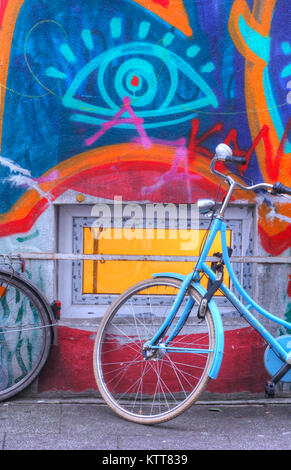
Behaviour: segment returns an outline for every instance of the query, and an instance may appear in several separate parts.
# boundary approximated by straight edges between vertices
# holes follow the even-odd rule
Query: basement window
[[[87,205],[68,205],[59,206],[59,252],[73,254],[74,259],[59,261],[58,278],[59,297],[62,302],[62,317],[72,317],[103,316],[108,307],[120,293],[135,283],[151,277],[151,273],[172,272],[187,274],[193,270],[194,262],[182,258],[198,256],[201,243],[209,226],[209,217],[192,218],[197,208],[191,205],[163,205],[164,210],[150,212],[146,204],[138,205],[138,216],[134,216],[134,225],[130,207],[118,218],[114,217],[114,204],[106,204],[106,212],[103,204],[91,206]],[[227,214],[227,243],[233,250],[233,256],[250,256],[252,252],[252,239],[251,208],[241,207],[230,207]],[[251,266],[234,263],[233,268],[246,290],[251,294]],[[217,295],[217,301],[225,310],[233,313],[233,309],[223,296]],[[218,233],[211,255],[217,251],[221,251],[220,238]],[[206,276],[201,282],[206,288],[207,282]],[[229,283],[229,277],[225,275],[224,282]],[[99,259],[91,259],[97,254]],[[247,233],[247,238],[242,237]],[[130,206],[134,209],[132,202]]]

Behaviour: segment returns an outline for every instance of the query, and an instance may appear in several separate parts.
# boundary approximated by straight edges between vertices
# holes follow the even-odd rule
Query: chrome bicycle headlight
[[[232,149],[227,145],[223,143],[221,143],[216,147],[215,154],[215,155],[219,160],[220,158],[224,160],[227,157],[232,156]]]
[[[198,203],[199,212],[202,214],[206,214],[213,210],[215,206],[215,202],[213,200],[207,199],[199,199],[197,205]]]

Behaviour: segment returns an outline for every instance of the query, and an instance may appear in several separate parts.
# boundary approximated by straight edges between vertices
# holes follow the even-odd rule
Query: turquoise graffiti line
[[[283,105],[277,105],[273,91],[270,77],[268,64],[270,59],[271,39],[272,38],[263,36],[256,31],[247,24],[242,16],[239,17],[239,28],[246,44],[257,56],[266,62],[266,66],[263,73],[263,86],[266,98],[268,108],[278,136],[278,139],[281,141],[283,137],[285,129],[279,112],[279,107]],[[285,152],[287,153],[291,152],[291,145],[289,141],[286,141],[285,148]],[[282,47],[287,50],[286,44]],[[284,75],[288,72],[285,70]]]
[[[240,16],[239,21],[239,28],[242,35],[247,45],[255,54],[266,62],[269,62],[270,56],[271,38],[263,36],[256,31],[248,25],[242,16]]]
[[[284,78],[285,78],[291,75],[291,64],[288,64],[288,65],[284,67],[281,73],[281,77]]]
[[[47,69],[46,67],[45,74],[49,77],[62,79],[66,79],[68,75],[58,70],[54,67],[48,67]]]
[[[35,238],[39,235],[39,231],[37,229],[35,232],[27,236],[23,237],[18,237],[16,238],[18,242],[22,243],[30,240]]]
[[[192,45],[194,46],[190,46],[187,50],[186,53],[189,58],[194,58],[200,51],[201,50],[199,46],[197,45]]]
[[[163,41],[164,46],[169,46],[171,44],[175,37],[171,32],[167,32],[163,38],[162,43]]]
[[[60,51],[64,57],[68,62],[72,64],[78,61],[74,53],[68,44],[65,43],[60,46]]]
[[[139,26],[138,36],[140,40],[144,40],[147,36],[149,32],[150,28],[150,23],[146,21],[142,21]]]
[[[111,36],[116,39],[120,37],[121,36],[122,28],[122,23],[121,18],[115,17],[111,19],[110,26]]]
[[[281,48],[284,54],[287,55],[291,54],[291,46],[289,42],[285,41],[281,43]]]
[[[9,387],[23,379],[31,369],[39,354],[42,343],[43,332],[38,314],[34,305],[30,302],[16,289],[9,287],[8,292],[0,301],[0,387],[4,389]]]
[[[87,29],[83,29],[81,33],[81,36],[84,43],[88,50],[92,50],[94,49],[94,45],[92,36],[91,31]]]

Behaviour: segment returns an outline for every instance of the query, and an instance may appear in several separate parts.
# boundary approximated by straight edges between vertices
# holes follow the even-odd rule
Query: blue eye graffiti
[[[193,68],[177,55],[170,51],[166,51],[163,47],[146,43],[129,43],[112,49],[98,56],[79,71],[63,98],[64,106],[80,111],[103,116],[112,117],[119,108],[123,98],[128,95],[131,99],[133,108],[138,108],[138,116],[145,119],[144,127],[166,126],[191,119],[195,110],[211,105],[216,108],[218,104],[216,97],[204,80]],[[158,109],[141,110],[153,102],[160,89],[158,85],[159,79],[151,63],[147,60],[135,57],[128,59],[119,66],[114,78],[114,85],[115,91],[120,100],[119,102],[114,102],[106,90],[105,73],[111,62],[119,58],[137,54],[159,58],[168,70],[170,78],[168,91],[165,98]],[[79,88],[89,75],[99,68],[97,83],[102,97],[108,106],[108,108],[93,105],[75,97]],[[174,106],[169,106],[173,100],[179,84],[178,72],[183,73],[189,80],[189,87],[199,87],[199,94],[197,98],[188,102]],[[71,119],[78,121],[101,125],[105,118],[76,114]],[[165,117],[166,121],[155,123],[147,123],[145,118],[152,118]],[[133,77],[137,78],[138,86],[133,85]],[[177,114],[184,114],[188,115],[177,118]],[[130,123],[122,126],[132,126]],[[142,90],[139,95],[138,89]],[[174,116],[172,120],[169,116]]]
[[[143,128],[150,128],[163,127],[191,120],[197,115],[197,110],[210,106],[218,108],[218,101],[213,91],[199,73],[182,58],[167,48],[174,39],[174,35],[168,31],[161,41],[161,45],[143,41],[124,43],[99,54],[79,70],[71,82],[62,99],[63,105],[75,112],[70,119],[77,122],[95,125],[101,125],[113,117],[122,105],[122,101],[126,96],[130,98],[132,107],[138,116],[144,120]],[[75,64],[77,60],[74,53],[67,44],[62,44],[59,51],[70,65]],[[114,39],[118,39],[121,33],[121,22],[118,17],[111,20],[111,35]],[[95,48],[90,30],[82,30],[81,35],[83,41],[88,50],[92,51]],[[46,75],[53,78],[67,80],[67,74],[49,66],[46,70]],[[146,22],[141,22],[139,30],[139,40],[145,39],[150,25]],[[199,53],[200,47],[192,44],[187,50],[187,56],[191,59]],[[201,67],[201,73],[209,73],[216,67],[210,62]],[[132,123],[120,123],[115,127],[134,128]],[[177,97],[178,90],[183,97]]]

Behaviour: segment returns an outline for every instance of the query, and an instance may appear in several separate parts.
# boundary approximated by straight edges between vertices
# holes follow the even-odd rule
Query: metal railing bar
[[[177,256],[133,255],[107,254],[91,254],[69,253],[42,253],[38,252],[36,253],[30,252],[32,253],[10,253],[7,257],[11,260],[17,260],[21,259],[30,260],[65,260],[80,261],[84,260],[107,261],[157,261],[180,262],[194,262],[198,260],[198,256],[185,256],[181,255]],[[264,264],[268,263],[273,264],[291,264],[291,256],[280,257],[266,256],[232,256],[230,260],[234,263],[251,263]],[[210,262],[218,261],[218,257],[210,256],[206,260]]]

